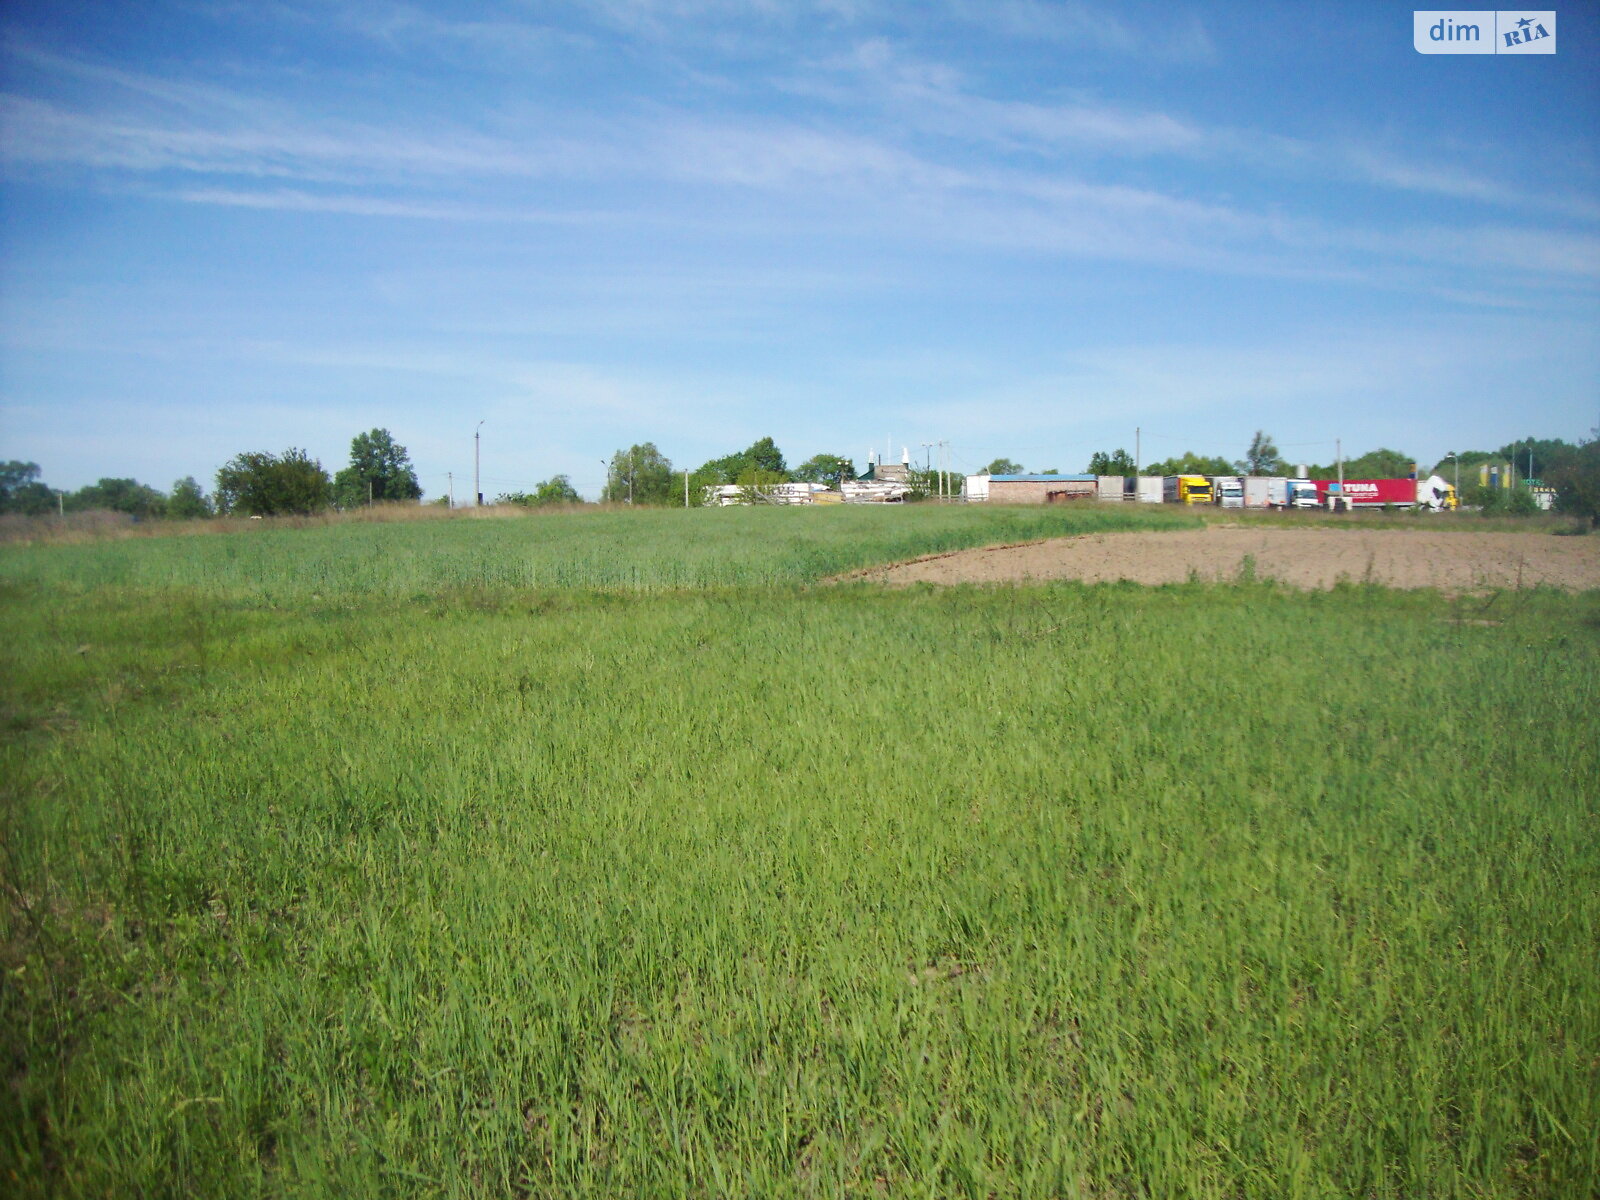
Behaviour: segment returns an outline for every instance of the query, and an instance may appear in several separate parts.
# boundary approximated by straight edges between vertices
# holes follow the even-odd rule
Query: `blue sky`
[[[337,470],[355,433],[382,425],[408,447],[428,494],[471,492],[473,428],[482,420],[484,492],[526,487],[560,471],[593,496],[614,448],[651,439],[681,468],[773,436],[791,460],[945,441],[965,470],[1004,454],[1034,468],[1082,469],[1092,451],[1142,443],[1145,461],[1190,449],[1237,458],[1260,427],[1296,460],[1389,446],[1428,460],[1533,434],[1578,439],[1600,422],[1600,7],[1559,8],[1556,56],[1419,56],[1412,47],[1412,9],[1389,4],[1075,4],[1040,0],[822,1],[612,0],[444,5],[326,2],[138,4],[11,0],[0,20],[0,454],[38,462],[58,488],[126,474],[163,488],[191,473],[205,483],[233,453],[302,446]]]

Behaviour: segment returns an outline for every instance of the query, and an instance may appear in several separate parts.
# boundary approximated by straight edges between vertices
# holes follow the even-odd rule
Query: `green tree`
[[[538,484],[535,493],[535,503],[540,506],[574,504],[582,503],[582,498],[573,486],[568,475],[558,474]]]
[[[504,493],[496,498],[495,504],[510,504],[528,507],[543,507],[576,504],[582,503],[582,499],[565,474],[559,474],[538,484],[533,492],[518,492]]]
[[[614,503],[632,503],[636,505],[671,505],[676,498],[681,504],[681,497],[675,497],[671,463],[651,441],[615,452],[609,463],[607,482],[602,495],[602,501]]]
[[[1282,476],[1288,474],[1288,465],[1281,455],[1272,439],[1261,430],[1257,430],[1242,460],[1235,464],[1239,473],[1252,476]]]
[[[793,476],[796,481],[827,484],[831,488],[837,489],[843,482],[852,481],[857,477],[851,459],[829,454],[816,454],[794,469]]]
[[[1131,456],[1121,447],[1110,453],[1099,451],[1092,455],[1085,473],[1097,475],[1112,475],[1131,476],[1137,474],[1137,468]]]
[[[1475,476],[1478,464],[1491,461],[1503,461],[1503,458],[1490,451],[1478,451],[1471,450],[1458,452],[1452,457],[1448,455],[1433,466],[1429,474],[1437,474],[1453,483],[1458,466],[1461,473],[1463,489],[1468,482],[1467,475],[1470,468]]]
[[[770,489],[775,485],[788,482],[787,474],[757,466],[749,466],[735,482],[740,489],[740,499],[746,504],[767,503],[770,497]]]
[[[1476,508],[1483,516],[1503,516],[1531,515],[1540,511],[1538,504],[1529,488],[1518,481],[1510,487],[1484,487],[1475,481],[1470,484],[1463,480],[1461,502],[1468,507]]]
[[[744,451],[743,455],[752,468],[780,478],[774,482],[785,482],[789,480],[789,472],[783,455],[769,435],[760,439]]]
[[[1555,488],[1560,511],[1589,519],[1592,526],[1600,527],[1600,426],[1559,463],[1550,467],[1545,481]]]
[[[1359,479],[1402,478],[1410,476],[1417,468],[1416,460],[1407,454],[1387,448],[1380,448],[1346,461],[1344,471],[1345,477]]]
[[[83,512],[99,510],[125,513],[141,519],[165,515],[166,497],[160,492],[131,478],[101,478],[98,482],[66,495],[63,506],[70,511]]]
[[[176,519],[189,519],[209,517],[213,515],[213,506],[196,480],[191,476],[187,476],[174,483],[167,505],[167,516]]]
[[[376,428],[368,432],[359,434],[352,440],[349,465],[339,471],[334,481],[335,501],[341,509],[357,508],[372,502],[413,501],[421,498],[422,492],[405,447],[396,443],[387,429]]]
[[[1529,437],[1503,446],[1491,456],[1494,460],[1510,463],[1520,478],[1542,480],[1549,474],[1573,460],[1581,448],[1561,439],[1537,439]]]
[[[320,463],[298,448],[290,448],[281,455],[259,452],[241,453],[217,471],[215,496],[218,510],[224,514],[253,516],[304,515],[324,511],[332,503],[332,482]]]
[[[1235,473],[1233,464],[1223,458],[1215,456],[1203,456],[1188,450],[1183,455],[1152,463],[1144,468],[1146,475],[1167,476],[1190,474],[1209,476],[1220,475],[1231,475]]]
[[[1004,457],[994,460],[984,468],[984,473],[990,475],[1010,475],[1026,473],[1022,464]]]
[[[36,463],[13,460],[0,464],[0,512],[27,515],[39,515],[57,511],[57,492],[38,480],[42,469]]]
[[[695,472],[693,478],[703,478],[706,484],[736,485],[750,471],[757,470],[776,477],[777,482],[789,481],[790,475],[783,456],[771,437],[764,437],[744,450],[709,461]]]
[[[938,498],[941,494],[941,485],[945,496],[960,496],[966,476],[962,473],[946,469],[941,482],[941,471],[936,467],[926,469],[914,465],[909,468],[906,482],[910,492],[905,499],[913,502]]]

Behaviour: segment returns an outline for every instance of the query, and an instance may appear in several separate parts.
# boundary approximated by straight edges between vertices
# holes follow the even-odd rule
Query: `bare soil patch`
[[[1545,585],[1570,590],[1600,589],[1600,537],[1517,532],[1441,532],[1414,530],[1244,528],[1212,525],[1193,531],[1097,534],[956,552],[862,571],[848,576],[892,583],[1000,583],[1060,579],[1100,582],[1124,580],[1147,584],[1181,582],[1193,577],[1205,580],[1272,579],[1303,588],[1330,588],[1341,581],[1370,582],[1397,588],[1431,588],[1452,592]]]

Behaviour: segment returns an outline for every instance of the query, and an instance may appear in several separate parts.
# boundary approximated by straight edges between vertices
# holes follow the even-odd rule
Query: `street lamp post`
[[[480,472],[481,464],[481,426],[485,422],[481,419],[474,431],[475,453],[475,465],[474,480],[475,506],[482,506],[481,476]]]

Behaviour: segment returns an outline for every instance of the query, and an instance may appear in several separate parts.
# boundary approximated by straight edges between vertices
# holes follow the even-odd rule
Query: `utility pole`
[[[482,506],[482,496],[480,470],[481,462],[480,448],[481,444],[481,425],[485,422],[480,420],[474,434],[475,450],[475,465],[474,480],[475,502],[476,506]]]
[[[631,507],[634,502],[634,476],[635,472],[634,455],[631,449],[629,455],[628,503]]]
[[[686,509],[690,507],[689,500],[689,469],[684,469],[684,506]]]
[[[447,472],[449,502],[449,506],[452,510],[455,506],[454,503],[453,480],[453,472]]]
[[[373,508],[373,481],[370,477],[368,481],[369,501],[369,511]]]

